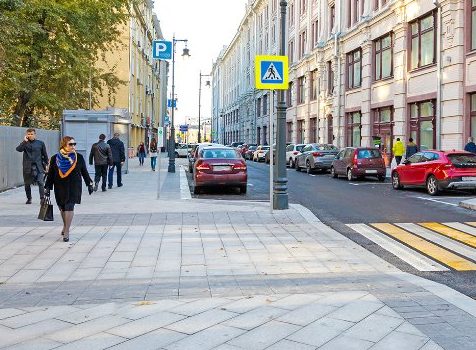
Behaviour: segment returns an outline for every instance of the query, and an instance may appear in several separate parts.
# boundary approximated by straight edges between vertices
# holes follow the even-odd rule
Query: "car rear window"
[[[317,145],[313,145],[315,146],[313,147],[315,150],[324,151],[338,151],[338,150],[335,146],[326,144],[321,144]]]
[[[296,146],[296,151],[297,151],[301,152],[302,150],[305,146],[306,145],[300,145]]]
[[[361,149],[363,150],[358,150],[357,158],[360,159],[381,158],[381,154],[379,150],[375,149]]]
[[[210,159],[218,158],[223,159],[236,159],[241,157],[235,150],[229,149],[205,149],[203,152],[203,158]]]
[[[452,164],[456,167],[463,168],[476,168],[476,155],[474,154],[449,154],[447,156]]]
[[[270,146],[264,146],[263,145],[262,150],[269,150],[270,148]]]
[[[257,148],[257,146],[251,146],[250,145],[249,150],[256,150]]]

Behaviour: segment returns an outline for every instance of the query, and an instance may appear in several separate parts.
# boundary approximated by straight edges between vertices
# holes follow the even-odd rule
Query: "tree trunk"
[[[15,122],[16,126],[22,127],[27,125],[28,119],[26,112],[28,107],[28,103],[31,97],[31,94],[23,92],[21,92],[18,97],[17,103],[14,110],[14,115],[18,116]]]

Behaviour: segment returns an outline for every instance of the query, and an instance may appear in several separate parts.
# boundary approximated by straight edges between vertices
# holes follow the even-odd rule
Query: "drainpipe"
[[[442,149],[441,136],[441,98],[442,94],[441,87],[441,76],[442,64],[441,57],[442,59],[441,50],[442,46],[441,33],[442,16],[441,5],[438,0],[433,0],[433,4],[437,7],[437,45],[436,49],[437,69],[437,90],[436,113],[436,149]]]

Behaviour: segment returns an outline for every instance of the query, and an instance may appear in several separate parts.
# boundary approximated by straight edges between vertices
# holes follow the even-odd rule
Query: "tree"
[[[54,117],[49,120],[51,126],[57,125],[63,109],[87,108],[89,101],[89,85],[95,94],[101,94],[104,87],[113,94],[121,82],[112,71],[107,71],[96,63],[100,60],[104,60],[104,52],[115,49],[121,45],[120,38],[121,29],[128,25],[129,11],[133,0],[0,0],[0,60],[3,64],[0,68],[0,115],[5,121],[8,117],[13,125],[28,126],[35,122],[31,119],[31,115]]]

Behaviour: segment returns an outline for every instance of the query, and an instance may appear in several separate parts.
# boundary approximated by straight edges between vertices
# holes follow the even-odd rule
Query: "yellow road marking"
[[[429,222],[427,223],[420,223],[419,225],[434,231],[440,234],[466,244],[476,249],[476,237],[448,226],[439,223],[433,222]]]
[[[370,225],[390,236],[403,243],[406,244],[416,250],[421,252],[430,257],[456,270],[465,271],[476,270],[476,264],[461,257],[439,246],[427,241],[416,235],[410,233],[392,224],[384,223],[375,223]]]
[[[475,227],[476,227],[476,222],[465,222],[465,224]]]

